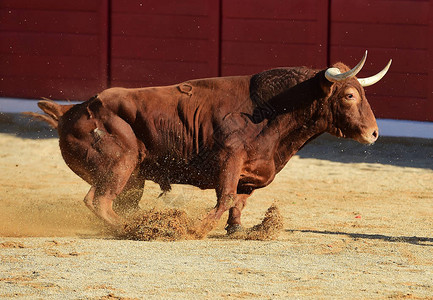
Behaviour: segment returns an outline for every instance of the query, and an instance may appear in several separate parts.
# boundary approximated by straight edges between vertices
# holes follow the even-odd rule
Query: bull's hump
[[[313,76],[316,72],[316,71],[306,67],[295,67],[291,68],[279,68],[267,70],[252,76],[250,86],[250,92],[254,101],[259,102],[265,102],[299,83]]]

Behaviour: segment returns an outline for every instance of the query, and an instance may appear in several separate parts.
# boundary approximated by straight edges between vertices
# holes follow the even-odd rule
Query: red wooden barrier
[[[80,0],[69,1],[47,0],[1,0],[0,8],[0,96],[7,96],[31,98],[45,97],[62,99],[81,100],[87,99],[97,91],[106,87],[107,79],[107,19],[108,13],[107,0],[92,1]]]

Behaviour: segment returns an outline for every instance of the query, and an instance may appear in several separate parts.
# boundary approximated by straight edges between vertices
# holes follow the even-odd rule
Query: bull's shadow
[[[406,167],[433,169],[433,139],[408,138],[386,137],[379,137],[378,141],[372,145],[363,145],[353,140],[336,138],[328,134],[323,135],[312,141],[298,152],[297,155],[302,158],[313,158],[345,163],[375,163],[392,165]]]
[[[354,239],[360,239],[381,240],[391,242],[399,242],[399,243],[403,242],[416,245],[425,246],[433,246],[433,238],[412,236],[414,237],[400,236],[391,236],[379,234],[350,233],[346,232],[332,231],[322,230],[324,231],[318,230],[291,230],[289,229],[285,231],[291,232],[312,233],[316,234],[329,235],[341,235],[348,236]]]

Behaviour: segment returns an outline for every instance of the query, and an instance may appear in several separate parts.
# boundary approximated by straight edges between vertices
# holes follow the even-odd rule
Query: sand
[[[307,146],[294,157],[269,187],[254,192],[243,212],[243,225],[249,229],[262,222],[268,208],[275,204],[282,219],[273,225],[282,227],[270,240],[246,240],[245,236],[237,238],[227,238],[224,229],[227,214],[204,240],[182,239],[177,241],[171,236],[165,240],[140,241],[116,237],[87,209],[82,200],[90,187],[68,169],[61,157],[56,136],[40,123],[16,122],[16,117],[2,116],[0,123],[0,298],[35,299],[171,299],[176,297],[184,299],[284,299],[433,299],[433,140],[382,138],[373,146],[365,146],[353,142],[325,136]],[[159,198],[159,185],[146,181],[146,189],[140,204],[141,209],[157,212],[184,211],[190,218],[197,219],[216,204],[215,192],[177,184],[169,194]]]

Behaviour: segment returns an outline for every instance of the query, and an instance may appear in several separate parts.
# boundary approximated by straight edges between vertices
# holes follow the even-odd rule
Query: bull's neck
[[[274,159],[277,172],[282,169],[293,155],[302,148],[305,144],[326,131],[329,126],[329,108],[327,108],[327,102],[323,95],[319,85],[312,82],[303,82],[269,101],[270,106],[274,108],[274,117],[268,124],[267,129],[269,136],[273,139],[276,146],[274,154]]]
[[[277,140],[276,147],[274,155],[274,159],[277,172],[281,170],[294,155],[306,144],[326,131],[326,126],[322,126],[319,124],[325,124],[320,120],[318,120],[318,124],[311,123],[308,119],[299,118],[299,116],[290,116],[289,114],[277,119],[278,124],[274,125],[280,134]],[[296,122],[292,122],[295,118]]]

